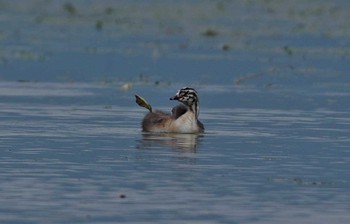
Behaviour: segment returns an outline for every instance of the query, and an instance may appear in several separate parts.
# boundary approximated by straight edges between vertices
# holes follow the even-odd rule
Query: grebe
[[[179,90],[178,91],[175,96],[170,98],[170,100],[176,100],[183,103],[173,108],[171,114],[159,110],[153,111],[151,106],[146,100],[139,96],[135,94],[136,102],[139,106],[147,108],[150,112],[145,116],[142,122],[142,128],[144,132],[172,133],[204,133],[204,125],[198,120],[199,114],[199,101],[198,94],[194,88],[186,87]]]

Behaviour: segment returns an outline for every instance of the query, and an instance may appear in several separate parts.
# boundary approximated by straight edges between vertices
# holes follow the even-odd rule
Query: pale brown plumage
[[[187,88],[180,89],[174,97],[170,98],[172,100],[177,100],[183,103],[173,108],[171,114],[161,111],[152,111],[152,108],[149,103],[141,97],[137,95],[135,95],[137,103],[141,106],[146,108],[150,111],[144,118],[142,122],[142,127],[143,131],[148,132],[159,132],[182,133],[204,133],[204,125],[198,120],[199,110],[199,102],[197,92],[192,88],[185,87]]]

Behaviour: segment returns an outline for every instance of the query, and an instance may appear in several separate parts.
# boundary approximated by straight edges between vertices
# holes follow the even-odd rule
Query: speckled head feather
[[[187,106],[188,106],[196,115],[198,119],[199,113],[199,106],[198,108],[199,100],[198,95],[196,90],[190,87],[185,87],[179,90],[178,91],[175,96],[170,98],[170,100],[177,100]]]

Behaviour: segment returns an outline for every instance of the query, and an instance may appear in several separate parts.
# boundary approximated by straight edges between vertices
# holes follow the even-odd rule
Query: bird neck
[[[198,119],[199,115],[199,103],[200,102],[196,101],[190,106],[189,105],[190,110],[195,114],[196,119]]]

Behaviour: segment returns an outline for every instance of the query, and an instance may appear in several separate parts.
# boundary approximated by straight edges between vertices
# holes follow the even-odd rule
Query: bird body
[[[170,100],[177,100],[183,104],[181,104],[173,108],[171,113],[167,113],[162,111],[152,111],[152,108],[149,103],[141,97],[137,95],[135,95],[137,103],[141,106],[146,108],[150,111],[144,118],[142,122],[142,128],[144,132],[169,133],[200,133],[204,132],[204,127],[202,123],[198,120],[199,112],[199,101],[197,93],[193,88],[186,87],[181,89],[180,89],[174,97],[170,98]]]

